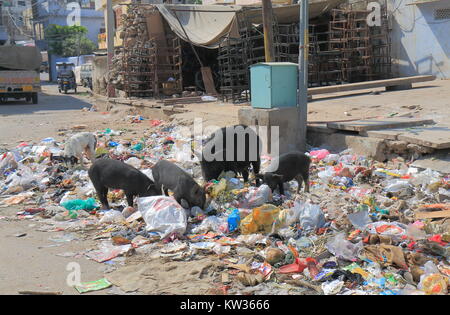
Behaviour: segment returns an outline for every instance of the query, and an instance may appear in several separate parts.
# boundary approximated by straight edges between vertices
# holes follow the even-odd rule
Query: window
[[[442,9],[436,9],[434,12],[434,19],[437,20],[443,20],[450,19],[450,8],[446,8]]]

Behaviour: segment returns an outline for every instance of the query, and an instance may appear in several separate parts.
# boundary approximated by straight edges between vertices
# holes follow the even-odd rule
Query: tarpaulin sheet
[[[178,5],[158,4],[157,7],[174,32],[181,38],[186,41],[190,41],[195,45],[210,48],[217,48],[221,38],[228,34],[231,25],[235,17],[235,11],[241,8],[237,6],[195,5]],[[184,30],[188,35],[187,39]],[[185,11],[177,11],[179,10],[187,10]],[[177,15],[179,20],[177,20]]]
[[[42,57],[40,52],[37,47],[22,46],[0,46],[0,68],[4,68],[16,70],[36,70],[40,68],[42,61]]]
[[[221,40],[228,36],[233,37],[237,36],[236,12],[243,12],[247,20],[255,24],[262,24],[262,8],[259,6],[247,6],[229,5],[225,6],[215,5],[183,5],[157,4],[156,6],[173,31],[181,38],[186,41],[191,41],[194,45],[213,49],[219,47]],[[273,6],[273,11],[277,19],[278,23],[293,23],[299,21],[299,4],[294,5],[280,6]],[[346,0],[310,0],[309,9],[309,14],[310,18],[316,17],[334,8]]]

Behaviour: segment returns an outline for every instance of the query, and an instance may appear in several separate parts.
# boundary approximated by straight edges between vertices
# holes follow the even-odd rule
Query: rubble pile
[[[206,187],[210,201],[205,209],[194,207],[186,210],[171,197],[161,196],[137,198],[134,208],[128,207],[121,191],[110,191],[108,197],[113,209],[101,212],[95,191],[84,167],[68,168],[63,163],[52,161],[51,156],[59,156],[64,145],[51,138],[43,139],[41,143],[21,143],[15,148],[2,149],[0,157],[0,204],[4,207],[22,207],[13,220],[32,220],[38,222],[40,231],[62,231],[54,241],[62,242],[85,238],[98,240],[98,247],[77,254],[104,264],[115,260],[118,264],[108,266],[108,273],[126,263],[129,256],[142,256],[141,263],[161,258],[167,261],[181,263],[211,258],[220,261],[209,293],[219,291],[223,294],[309,294],[342,295],[377,294],[385,295],[448,294],[450,270],[450,176],[427,169],[423,170],[412,167],[403,159],[397,158],[385,163],[379,163],[348,151],[333,153],[323,149],[311,148],[308,153],[312,160],[310,171],[310,193],[296,193],[296,181],[286,184],[285,195],[273,192],[264,184],[258,187],[244,182],[232,172],[223,173],[218,180],[203,182],[198,161],[191,156],[191,138],[180,132],[177,126],[158,120],[147,120],[141,117],[130,117],[132,122],[146,123],[151,127],[140,139],[122,140],[127,132],[108,129],[95,132],[98,138],[97,157],[107,156],[124,161],[151,177],[151,168],[160,158],[173,161]],[[262,156],[262,171],[270,162],[269,156]]]

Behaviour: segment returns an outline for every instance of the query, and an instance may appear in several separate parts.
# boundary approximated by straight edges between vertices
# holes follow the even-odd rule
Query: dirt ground
[[[89,260],[84,257],[61,257],[56,254],[81,251],[91,247],[95,244],[92,240],[78,240],[62,243],[53,242],[48,239],[59,232],[38,232],[39,222],[13,219],[16,212],[22,210],[24,206],[16,207],[0,208],[0,280],[0,294],[16,294],[21,290],[50,291],[60,291],[66,294],[77,294],[74,289],[67,286],[66,279],[70,272],[66,270],[68,262],[76,262],[80,264],[82,273],[82,281],[92,281],[104,277],[105,266]],[[94,131],[109,128],[116,129],[127,128],[126,137],[140,137],[145,129],[150,129],[152,125],[146,120],[139,124],[132,124],[126,114],[140,112],[129,107],[114,105],[111,111],[109,105],[98,101],[85,90],[80,89],[82,93],[65,95],[59,94],[55,85],[44,85],[38,105],[24,104],[20,101],[0,105],[0,148],[12,148],[22,142],[37,142],[49,136],[61,141],[66,137],[65,133],[77,125],[86,125],[85,131]],[[450,80],[438,80],[421,84],[415,84],[413,89],[404,91],[385,92],[381,89],[359,91],[351,95],[347,92],[317,96],[308,105],[309,121],[315,122],[389,115],[395,113],[399,115],[409,114],[415,117],[432,118],[437,122],[450,124]],[[191,104],[184,106],[191,111],[167,117],[157,112],[147,111],[141,112],[147,119],[158,118],[172,119],[181,124],[189,124],[195,117],[204,118],[204,124],[221,126],[237,123],[237,112],[241,106],[217,103]],[[168,292],[167,288],[154,286],[155,292]],[[136,267],[130,267],[135,275],[144,272]],[[103,290],[92,294],[107,294],[109,290]],[[98,111],[87,111],[93,104]],[[165,278],[156,278],[159,282]],[[187,289],[183,286],[181,293]],[[370,93],[378,90],[380,93]]]

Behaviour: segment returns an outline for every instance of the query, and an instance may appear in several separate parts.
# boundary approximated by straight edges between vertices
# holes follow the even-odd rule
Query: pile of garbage
[[[83,167],[68,168],[62,163],[52,161],[51,156],[61,154],[64,145],[49,137],[36,144],[22,143],[15,148],[0,151],[0,205],[24,207],[17,214],[17,219],[28,219],[42,222],[41,231],[63,231],[53,242],[64,242],[88,236],[100,241],[97,248],[78,253],[99,263],[115,261],[122,265],[128,255],[146,255],[151,259],[162,258],[182,262],[213,256],[222,262],[222,272],[215,284],[228,294],[338,294],[343,295],[376,294],[387,295],[448,294],[450,272],[450,175],[411,167],[409,162],[401,158],[382,163],[354,154],[349,150],[336,154],[323,149],[311,148],[308,153],[312,160],[310,172],[310,193],[296,193],[296,181],[286,184],[284,196],[264,185],[258,187],[244,182],[232,172],[223,173],[217,180],[202,182],[200,163],[190,154],[191,138],[181,133],[177,126],[158,120],[149,121],[141,117],[131,120],[149,124],[152,128],[134,141],[122,140],[127,131],[98,130],[97,157],[106,156],[123,161],[139,169],[151,179],[151,168],[159,159],[167,159],[177,164],[204,185],[210,200],[206,208],[185,209],[170,196],[138,197],[134,207],[127,207],[123,192],[114,190],[107,194],[113,209],[100,212],[95,191]],[[262,155],[262,170],[270,164],[270,157]],[[106,272],[117,268],[108,263]]]

